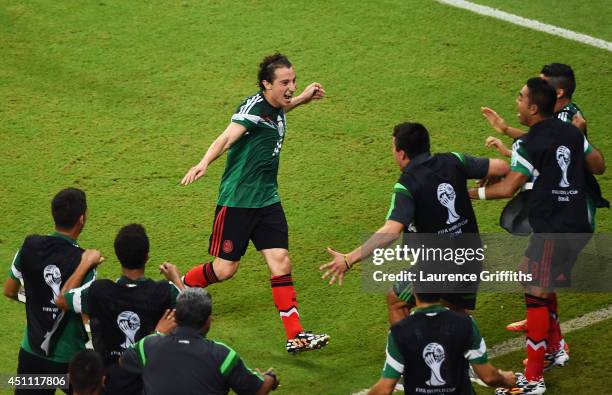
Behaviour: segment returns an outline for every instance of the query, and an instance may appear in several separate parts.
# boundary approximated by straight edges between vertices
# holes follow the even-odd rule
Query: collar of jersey
[[[404,173],[410,170],[411,168],[428,160],[431,156],[430,152],[426,152],[416,156],[416,157],[412,159],[404,169]]]
[[[174,335],[189,337],[205,338],[205,334],[203,336],[199,329],[197,329],[189,327],[182,326],[178,326],[173,332]]]
[[[145,277],[144,276],[134,280],[130,279],[129,278],[125,276],[121,276],[117,281],[117,284],[123,285],[124,284],[137,283],[141,283],[146,281],[148,279]]]
[[[448,310],[446,307],[440,304],[435,304],[430,306],[424,307],[421,308],[417,307],[412,310],[411,315],[414,314],[422,314],[439,313]]]
[[[51,236],[61,238],[67,241],[76,246],[78,246],[77,241],[66,235],[56,231],[49,235]]]

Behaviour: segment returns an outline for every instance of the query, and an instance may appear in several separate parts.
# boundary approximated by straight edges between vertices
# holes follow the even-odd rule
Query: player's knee
[[[215,262],[214,266],[214,270],[217,277],[219,281],[223,281],[232,278],[238,269],[238,262],[227,262],[219,263]]]
[[[287,253],[277,257],[268,263],[270,268],[272,276],[283,275],[291,273],[292,267],[290,259]]]

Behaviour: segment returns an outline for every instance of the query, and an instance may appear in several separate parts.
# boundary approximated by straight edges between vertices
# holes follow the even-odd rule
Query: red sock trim
[[[192,287],[206,287],[211,284],[215,283],[219,281],[216,275],[215,275],[212,262],[210,262],[205,264],[201,264],[194,267],[187,272],[184,278],[185,285]]]

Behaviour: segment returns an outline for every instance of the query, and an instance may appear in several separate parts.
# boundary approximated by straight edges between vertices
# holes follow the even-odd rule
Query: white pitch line
[[[498,9],[473,3],[469,1],[461,0],[435,0],[436,2],[471,11],[478,14],[496,18],[517,25],[540,31],[599,48],[612,52],[612,42],[601,39],[552,25],[543,23],[538,21],[522,17],[502,11]]]
[[[582,316],[569,320],[561,324],[562,332],[566,334],[600,322],[610,318],[612,318],[612,305],[610,305],[601,309],[587,313]],[[525,338],[523,336],[511,339],[496,345],[487,351],[487,353],[490,359],[496,358],[521,349],[525,347]],[[367,395],[369,389],[365,389],[352,394],[355,395]]]

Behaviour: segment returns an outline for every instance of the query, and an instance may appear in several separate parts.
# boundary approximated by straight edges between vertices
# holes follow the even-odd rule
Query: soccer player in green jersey
[[[225,131],[212,143],[200,162],[189,170],[181,181],[181,185],[189,185],[203,176],[210,164],[228,150],[228,155],[225,170],[222,177],[212,233],[210,237],[209,253],[216,258],[211,262],[194,267],[184,277],[185,285],[202,287],[231,278],[236,272],[250,240],[262,254],[271,272],[271,284],[274,301],[283,323],[287,338],[287,351],[293,353],[320,348],[328,343],[329,335],[308,333],[301,327],[296,296],[291,275],[291,263],[288,252],[288,226],[278,193],[277,182],[279,159],[286,131],[286,113],[299,106],[324,97],[325,92],[321,84],[315,82],[307,86],[301,94],[294,96],[297,88],[295,71],[287,57],[278,53],[264,58],[259,68],[258,79],[260,91],[244,100],[238,107]]]
[[[555,88],[557,96],[554,110],[555,116],[564,122],[573,124],[586,134],[587,130],[587,124],[582,112],[572,98],[576,85],[574,73],[571,67],[567,65],[559,63],[552,63],[543,67],[540,73],[540,78],[545,79],[549,84]],[[483,115],[494,129],[501,133],[515,139],[519,138],[525,134],[523,130],[509,126],[501,116],[489,107],[483,107],[481,111]],[[500,150],[500,153],[505,153]],[[499,149],[496,144],[495,147]]]

